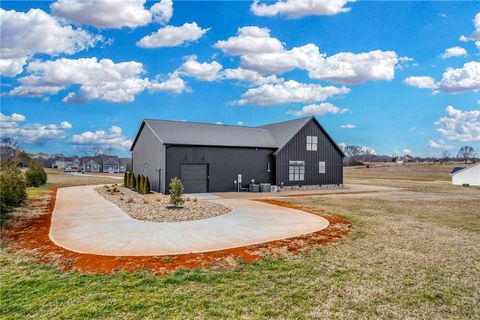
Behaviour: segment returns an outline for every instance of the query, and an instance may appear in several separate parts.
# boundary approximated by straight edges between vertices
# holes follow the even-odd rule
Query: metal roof
[[[309,116],[311,117],[305,117],[303,118],[280,122],[269,124],[260,127],[268,129],[274,138],[277,143],[277,147],[279,150],[289,142],[295,135],[298,132],[311,120],[315,117]]]
[[[479,165],[480,165],[480,163],[477,163],[470,166],[466,167],[457,167],[452,170],[451,175],[454,175],[460,172],[466,171],[470,169]],[[454,170],[457,169],[459,170]]]
[[[279,147],[268,129],[242,126],[188,122],[161,120],[145,119],[144,121],[164,144],[199,145],[222,146],[247,147],[276,148]]]
[[[254,127],[231,125],[179,121],[148,119],[144,120],[131,147],[132,150],[144,125],[149,127],[163,144],[194,145],[247,147],[268,148],[277,149],[276,152],[283,148],[309,121],[314,120],[343,156],[342,151],[314,117],[307,117]]]

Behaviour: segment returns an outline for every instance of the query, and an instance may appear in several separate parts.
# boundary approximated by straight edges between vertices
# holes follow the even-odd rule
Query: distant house
[[[123,173],[127,171],[131,171],[131,168],[132,162],[131,158],[119,158],[120,166],[120,173]]]
[[[127,158],[119,158],[118,156],[102,155],[98,155],[93,157],[87,157],[83,158],[83,168],[84,172],[92,172],[115,173],[121,173],[126,172],[127,168],[131,162],[131,159]]]
[[[338,186],[343,184],[343,160],[344,154],[314,116],[255,127],[144,119],[131,148],[134,173],[148,176],[153,190],[163,193],[168,193],[168,181],[175,177],[181,178],[186,193],[219,192],[232,191],[248,187],[250,183],[264,183],[293,188],[308,186],[330,185]]]
[[[83,171],[86,172],[101,172],[101,162],[99,158],[97,157],[84,157],[83,160]]]
[[[76,171],[80,169],[81,169],[81,162],[80,158],[75,156],[76,157],[62,157],[57,159],[53,161],[51,166],[52,168],[63,169],[67,171]]]
[[[64,158],[60,158],[55,160],[52,162],[51,168],[56,169],[64,169],[65,167],[65,162]]]
[[[480,186],[480,163],[467,167],[463,168],[454,168],[451,173],[452,177],[452,185],[462,185],[467,184],[473,186]]]
[[[109,173],[119,173],[120,171],[120,163],[118,157],[114,156],[101,156],[102,160],[102,172]]]

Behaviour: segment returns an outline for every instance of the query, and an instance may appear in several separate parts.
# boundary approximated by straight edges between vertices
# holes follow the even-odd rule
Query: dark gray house
[[[320,124],[314,116],[255,127],[159,120],[144,119],[131,147],[134,173],[148,176],[153,190],[163,193],[168,193],[168,182],[176,176],[182,180],[186,193],[217,192],[234,191],[236,187],[235,181],[241,180],[241,187],[247,187],[253,179],[256,183],[269,183],[280,186],[343,185],[343,152]]]

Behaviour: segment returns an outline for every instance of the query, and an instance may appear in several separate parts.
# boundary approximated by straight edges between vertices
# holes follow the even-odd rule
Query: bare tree
[[[473,158],[475,155],[475,151],[473,147],[469,146],[462,146],[459,150],[457,154],[457,158],[462,158],[465,164],[466,163],[467,163],[469,159],[473,159]]]
[[[0,141],[0,157],[2,161],[8,161],[14,158],[17,154],[18,153],[23,150],[19,144],[15,139],[8,137],[2,137]]]
[[[358,146],[350,145],[349,145],[345,147],[345,152],[347,155],[348,156],[357,160],[362,153],[362,148]]]
[[[347,145],[344,149],[345,154],[347,155],[346,164],[348,166],[353,164],[357,161],[359,161],[359,159],[362,153],[362,148],[358,146],[351,145]]]
[[[448,162],[450,160],[451,154],[449,151],[445,150],[442,153],[442,162]]]

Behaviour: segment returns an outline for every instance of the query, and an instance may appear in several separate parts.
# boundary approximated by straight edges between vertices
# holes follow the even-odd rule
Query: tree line
[[[2,148],[2,160],[0,166],[0,225],[3,225],[10,212],[17,207],[21,206],[27,198],[27,187],[38,187],[47,183],[47,175],[43,167],[30,159],[28,155],[13,139],[7,138],[2,138],[2,146],[8,146],[8,148]],[[21,169],[28,168],[25,170]]]

